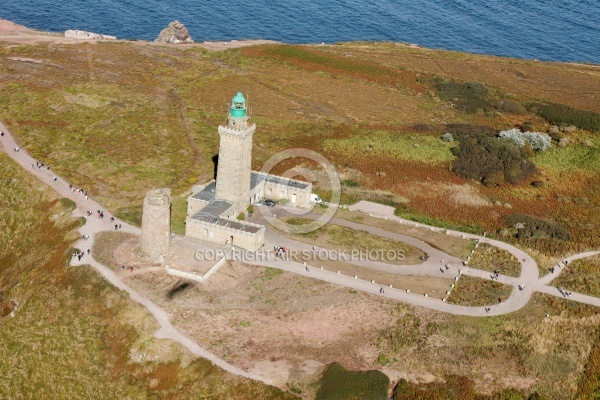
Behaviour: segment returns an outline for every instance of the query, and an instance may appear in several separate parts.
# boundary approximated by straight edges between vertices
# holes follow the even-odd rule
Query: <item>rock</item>
[[[561,138],[558,145],[561,147],[565,147],[568,144],[569,140],[567,137],[562,137],[564,138]]]
[[[576,131],[577,129],[577,127],[573,125],[570,126],[562,128],[563,133],[564,132],[571,133]]]
[[[583,145],[587,147],[591,147],[593,146],[593,142],[590,140],[585,140],[583,143]]]
[[[157,38],[154,42],[163,43],[170,43],[174,44],[183,43],[192,43],[194,42],[189,33],[187,29],[183,24],[176,20],[170,23],[166,28],[162,30]]]
[[[558,127],[559,126],[553,125],[549,130],[549,134],[556,134],[560,133],[560,131]]]

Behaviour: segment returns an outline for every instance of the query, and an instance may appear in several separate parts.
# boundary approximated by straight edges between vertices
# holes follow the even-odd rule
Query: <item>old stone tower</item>
[[[170,189],[162,188],[150,190],[146,196],[143,205],[141,240],[140,248],[143,253],[152,258],[158,258],[161,256],[166,255],[169,249],[170,237]]]
[[[253,136],[256,126],[248,124],[250,118],[247,108],[246,100],[240,91],[232,100],[228,116],[227,126],[219,126],[218,130],[220,137],[220,141],[215,198],[233,203],[233,210],[236,215],[245,210],[250,203],[250,197],[252,146]]]

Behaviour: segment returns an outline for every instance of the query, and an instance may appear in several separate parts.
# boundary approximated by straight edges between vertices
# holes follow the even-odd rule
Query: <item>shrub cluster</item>
[[[527,143],[532,150],[543,151],[547,150],[551,145],[552,138],[548,134],[539,132],[522,132],[517,128],[511,129],[499,132],[499,138],[508,140],[520,147],[524,147]]]
[[[538,104],[534,105],[534,112],[537,108],[537,114],[550,123],[558,125],[574,125],[581,129],[584,129],[590,131],[600,131],[600,114],[595,112],[573,108],[565,105],[553,103],[547,103],[543,104]]]
[[[402,378],[394,389],[393,393],[392,400],[454,400],[542,400],[545,399],[536,392],[527,396],[517,389],[509,388],[487,395],[477,393],[474,382],[467,377],[455,375],[450,375],[446,377],[446,382],[413,383]]]
[[[517,238],[521,239],[536,238],[544,238],[559,239],[569,241],[573,238],[570,232],[560,225],[552,222],[546,221],[530,215],[517,213],[506,216],[509,227],[517,227]]]
[[[382,372],[374,370],[366,371],[349,371],[341,365],[337,363],[332,363],[326,367],[319,382],[321,385],[316,395],[316,400],[347,400],[351,399],[362,400],[388,400],[387,394],[390,381],[388,377]]]
[[[499,186],[505,183],[516,184],[536,171],[535,164],[525,158],[526,152],[519,149],[514,143],[497,138],[493,129],[488,127],[475,127],[467,125],[454,125],[448,126],[448,130],[460,142],[460,146],[452,149],[453,154],[457,157],[452,166],[453,171],[461,176],[483,182],[487,186]]]
[[[437,79],[433,84],[439,96],[444,100],[452,102],[460,109],[467,112],[474,113],[479,109],[484,111],[492,109],[493,105],[488,99],[488,88],[483,84],[476,82],[472,82],[462,83],[454,81],[445,81],[441,79]]]
[[[477,112],[478,110],[487,111],[497,110],[506,113],[521,115],[526,114],[527,110],[521,103],[508,99],[498,99],[503,95],[497,90],[491,89],[482,83],[470,81],[472,82],[461,83],[453,80],[447,81],[439,78],[435,80],[433,85],[436,90],[439,97],[456,105],[461,110],[471,113]]]

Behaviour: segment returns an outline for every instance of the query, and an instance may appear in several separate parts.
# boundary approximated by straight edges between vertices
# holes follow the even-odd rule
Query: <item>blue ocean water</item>
[[[600,0],[324,0],[320,1],[308,0],[282,1],[277,0],[229,1],[193,0],[1,0],[0,17],[37,29],[58,32],[70,29],[78,29],[113,35],[119,38],[153,40],[170,21],[177,19],[184,23],[195,40],[270,39],[290,43],[313,43],[364,40],[409,42],[428,47],[504,56],[555,61],[571,61],[600,63]]]

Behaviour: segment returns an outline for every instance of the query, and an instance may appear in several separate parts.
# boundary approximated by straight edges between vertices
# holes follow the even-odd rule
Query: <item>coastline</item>
[[[35,30],[2,18],[0,18],[0,42],[8,42],[14,44],[34,44],[50,42],[70,44],[90,42],[121,42],[183,48],[200,47],[210,50],[215,51],[258,45],[269,44],[277,44],[282,43],[276,41],[259,39],[204,42],[199,42],[180,44],[157,43],[152,41],[141,40],[113,39],[81,38],[75,38],[65,37],[64,33],[47,32]],[[109,37],[110,35],[98,32],[98,34]]]
[[[228,49],[270,44],[286,44],[283,42],[264,39],[233,40],[227,41],[208,41],[176,44],[160,43],[140,39],[134,40],[117,38],[113,39],[75,38],[65,37],[64,33],[51,32],[35,30],[0,17],[0,43],[5,42],[12,44],[37,44],[49,42],[67,44],[106,42],[132,43],[139,45],[147,45],[173,47],[186,49],[187,48],[200,47],[212,51],[222,51]],[[514,60],[527,63],[529,62],[568,65],[589,67],[600,70],[600,64],[574,61],[551,61],[492,55],[488,54],[470,53],[462,51],[424,47],[418,44],[399,42],[386,42],[397,46],[401,46],[416,50],[467,54],[484,58],[495,59]],[[332,44],[303,44],[311,46],[334,45]],[[107,33],[99,32],[93,32],[108,37],[112,36]]]

